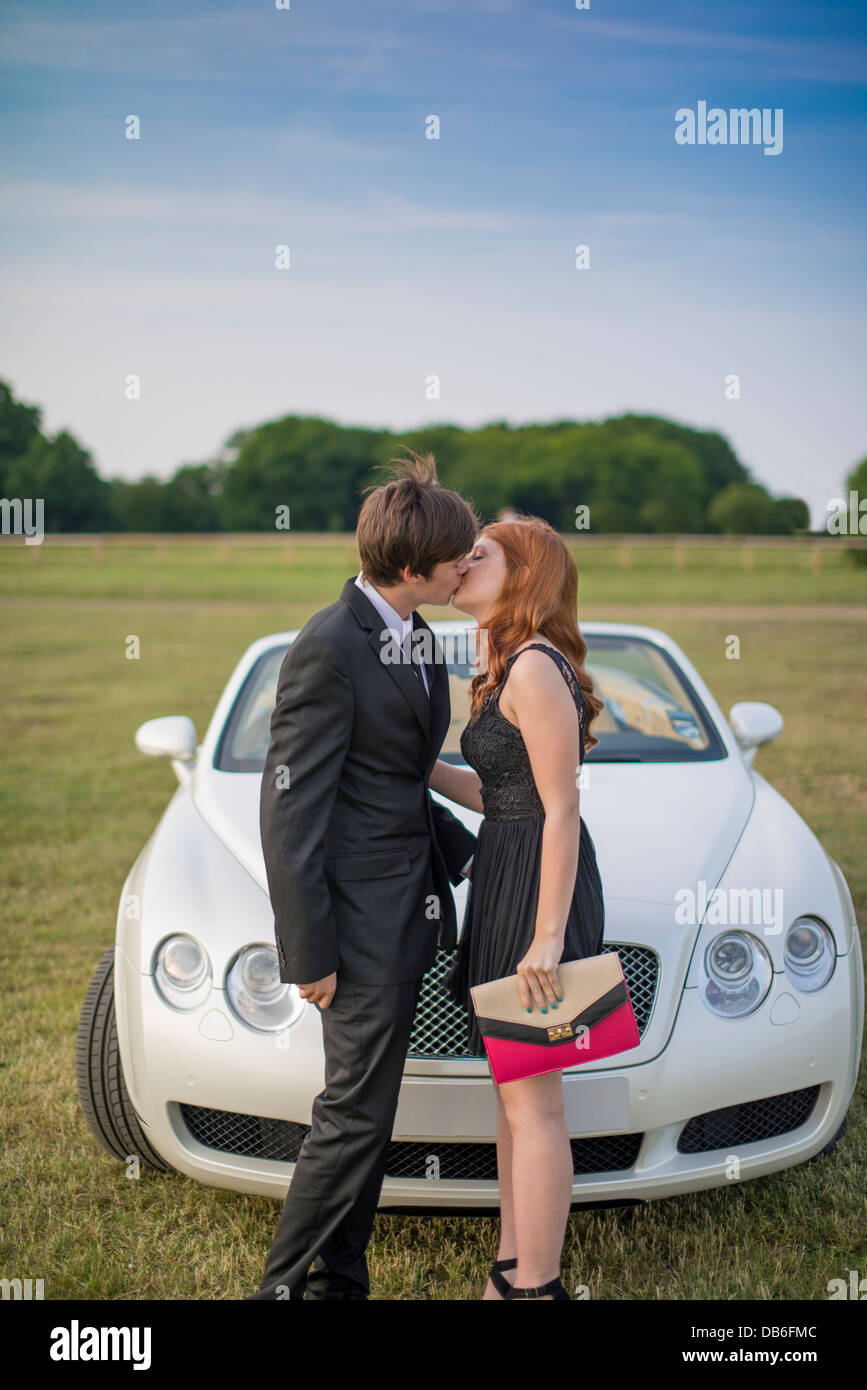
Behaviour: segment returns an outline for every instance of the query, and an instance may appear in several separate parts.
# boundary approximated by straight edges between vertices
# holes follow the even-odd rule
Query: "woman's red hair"
[[[492,523],[484,527],[480,534],[495,541],[503,549],[506,571],[502,591],[487,619],[488,672],[475,675],[470,684],[471,722],[475,722],[487,697],[500,685],[510,655],[536,632],[544,637],[569,659],[579,679],[587,707],[585,753],[600,742],[591,732],[591,724],[605,705],[594,693],[593,683],[584,666],[587,645],[580,632],[577,620],[578,571],[573,555],[556,530],[541,518],[521,515],[517,519]]]

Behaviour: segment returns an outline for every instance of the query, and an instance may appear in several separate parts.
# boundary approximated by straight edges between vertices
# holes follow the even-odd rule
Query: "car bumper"
[[[833,978],[819,995],[795,997],[784,976],[775,976],[771,993],[754,1015],[742,1020],[717,1019],[707,1011],[694,988],[684,990],[669,1041],[656,1057],[638,1065],[606,1065],[562,1073],[567,1130],[578,1141],[633,1136],[628,1166],[574,1173],[573,1203],[601,1204],[660,1198],[753,1178],[802,1162],[819,1152],[837,1131],[847,1111],[856,1080],[863,1023],[863,995],[859,991],[860,950],[838,958]],[[167,1008],[157,996],[150,977],[140,975],[118,947],[115,976],[121,1059],[132,1102],[154,1147],[174,1168],[209,1185],[284,1198],[295,1163],[258,1152],[227,1152],[212,1138],[203,1143],[189,1117],[215,1112],[260,1124],[261,1132],[309,1127],[312,1101],[325,1084],[318,1011],[308,1008],[290,1031],[288,1047],[245,1026],[233,1016],[217,990],[207,1009],[191,1017]],[[380,1198],[380,1209],[497,1210],[499,1202],[494,1145],[497,1125],[496,1094],[484,1060],[447,1059],[407,1064]],[[815,1100],[803,1122],[785,1132],[750,1141],[735,1121],[719,1146],[704,1152],[681,1152],[684,1128],[695,1116],[816,1087]],[[463,1154],[483,1157],[487,1177],[442,1177]],[[399,1176],[408,1165],[394,1161],[411,1152],[418,1176]]]

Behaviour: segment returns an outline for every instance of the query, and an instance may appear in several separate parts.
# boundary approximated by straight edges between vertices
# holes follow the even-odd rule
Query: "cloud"
[[[781,66],[775,77],[830,82],[841,81],[860,86],[867,85],[867,47],[847,40],[839,42],[808,36],[792,38],[743,34],[729,31],[684,29],[652,25],[645,26],[593,18],[580,12],[570,16],[540,12],[539,21],[549,29],[572,34],[577,38],[591,38],[639,48],[646,47],[665,48],[671,58],[671,50],[707,50],[715,57],[722,53],[737,54],[762,60],[776,60]]]
[[[373,195],[364,205],[355,199],[327,200],[305,196],[301,204],[290,192],[285,195],[250,192],[236,187],[228,191],[113,183],[87,185],[47,179],[43,180],[8,180],[0,183],[0,224],[28,222],[144,223],[171,224],[198,223],[213,226],[232,225],[281,230],[287,221],[333,225],[338,218],[342,227],[357,230],[499,231],[514,227],[516,219],[510,212],[463,206],[448,207],[440,203],[421,203],[395,194]],[[527,224],[538,225],[539,217],[528,214]]]
[[[286,133],[275,132],[273,143],[275,149],[317,159],[349,160],[394,159],[395,151],[392,146],[381,146],[359,140],[350,140],[337,133],[295,123]]]
[[[129,14],[120,19],[97,19],[79,14],[71,18],[62,13],[34,14],[32,9],[7,9],[0,30],[4,66],[17,69],[75,70],[113,75],[147,75],[156,79],[183,77],[199,81],[211,78],[244,83],[254,76],[281,75],[291,61],[306,50],[317,50],[324,66],[358,67],[379,66],[392,60],[393,51],[413,43],[412,35],[375,27],[351,25],[338,15],[335,22],[321,23],[303,13],[273,8],[222,9],[210,6],[181,14]]]

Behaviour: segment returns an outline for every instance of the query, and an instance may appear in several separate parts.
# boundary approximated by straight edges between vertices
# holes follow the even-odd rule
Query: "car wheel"
[[[82,1111],[89,1130],[104,1149],[124,1161],[136,1156],[147,1166],[161,1172],[175,1171],[151,1145],[133,1107],[124,1079],[117,1036],[114,988],[114,949],[112,945],[101,957],[87,991],[77,1028],[75,1063],[77,1088]]]

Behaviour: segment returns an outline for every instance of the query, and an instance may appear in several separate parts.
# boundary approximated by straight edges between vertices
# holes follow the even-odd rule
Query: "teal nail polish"
[[[557,996],[558,1001],[561,1002],[562,1002],[562,996]]]
[[[553,1008],[551,1009],[556,1009],[557,1005],[555,1001],[551,1006]]]
[[[531,1012],[532,1011],[530,1007],[527,1007],[526,1010],[527,1012]]]
[[[546,1013],[547,1013],[547,1008],[548,1007],[544,1006],[541,1011],[543,1014]]]

